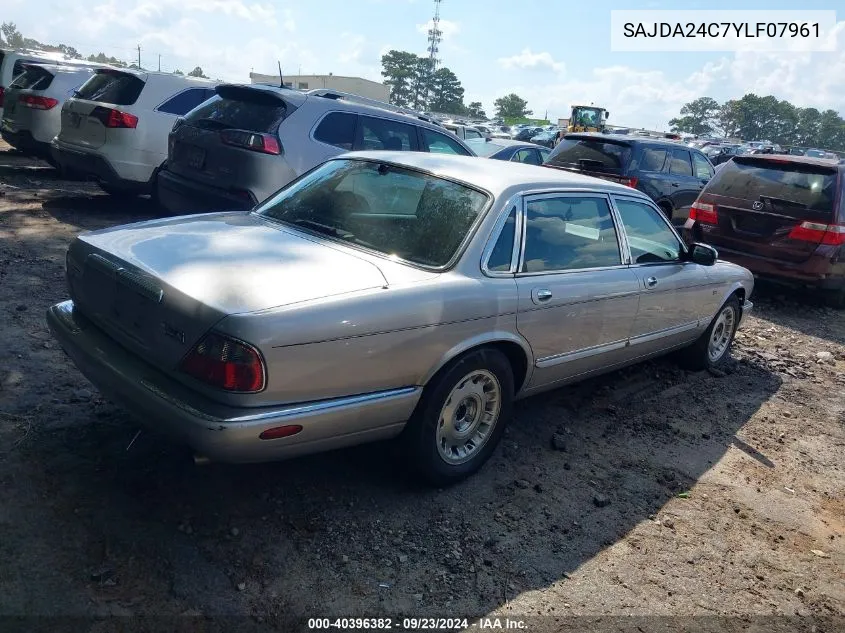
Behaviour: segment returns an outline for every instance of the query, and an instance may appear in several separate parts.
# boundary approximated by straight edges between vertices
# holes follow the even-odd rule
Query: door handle
[[[655,287],[658,283],[658,279],[657,278],[652,276],[652,277],[647,278],[645,281],[646,287],[651,288]]]
[[[545,302],[551,299],[553,295],[552,291],[548,289],[541,289],[536,291],[536,297],[539,302]]]
[[[672,187],[679,187],[680,185],[681,184],[677,182],[673,182],[671,183],[670,183]]]

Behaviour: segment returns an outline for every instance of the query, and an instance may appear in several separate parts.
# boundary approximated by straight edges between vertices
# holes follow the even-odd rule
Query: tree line
[[[106,55],[102,52],[84,57],[76,48],[63,44],[46,44],[35,39],[23,36],[13,22],[5,22],[0,25],[0,46],[18,49],[34,49],[49,52],[61,53],[69,58],[78,59],[118,67],[138,68],[137,63],[128,63],[115,57]],[[186,74],[189,76],[207,78],[201,67],[197,66],[190,72]],[[173,73],[183,75],[182,71],[177,69]]]
[[[721,104],[711,97],[702,97],[684,105],[680,111],[680,116],[669,121],[672,132],[683,132],[698,135],[716,135],[747,140],[768,140],[784,146],[815,147],[835,151],[845,151],[845,120],[833,109],[819,110],[811,107],[802,108],[770,95],[763,97],[750,93],[739,99],[729,100]]]
[[[481,102],[464,103],[464,89],[455,73],[446,67],[435,68],[430,59],[407,51],[391,50],[381,58],[384,82],[390,89],[390,102],[398,106],[481,119],[488,119]],[[527,107],[527,102],[514,93],[496,100],[495,104],[497,117],[509,119],[519,119],[531,114]]]

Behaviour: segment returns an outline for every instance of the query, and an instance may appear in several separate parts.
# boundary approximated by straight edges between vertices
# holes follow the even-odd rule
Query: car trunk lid
[[[379,267],[363,258],[245,212],[184,217],[140,223],[84,234],[73,242],[68,257],[68,279],[72,297],[82,312],[123,345],[160,366],[174,368],[187,351],[219,320],[227,315],[262,310],[386,285]]]
[[[98,69],[91,78],[76,91],[75,97],[67,100],[62,108],[59,141],[95,149],[102,147],[107,141],[107,127],[103,117],[111,110],[122,111],[122,107],[129,106],[136,102],[144,87],[147,74],[110,69]]]
[[[791,263],[802,263],[811,256],[823,239],[824,231],[800,231],[799,227],[806,223],[823,227],[833,223],[840,185],[835,167],[782,159],[773,159],[754,156],[737,156],[719,170],[702,194],[698,202],[715,206],[715,222],[700,223],[703,239],[714,246],[742,252],[751,255]]]
[[[226,189],[247,189],[257,175],[267,171],[267,163],[278,162],[283,149],[277,136],[279,125],[297,107],[280,93],[243,86],[223,85],[216,88],[217,95],[188,114],[174,129],[169,138],[167,169],[175,174],[215,187]]]

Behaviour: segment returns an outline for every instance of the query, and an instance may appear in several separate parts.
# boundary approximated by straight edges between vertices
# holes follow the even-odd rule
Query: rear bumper
[[[742,266],[752,272],[755,278],[787,285],[815,288],[822,290],[837,290],[845,288],[845,261],[835,261],[837,246],[820,246],[806,261],[797,263],[785,262],[756,256],[715,245],[721,259]],[[687,221],[682,231],[684,240],[688,243],[699,241],[707,242],[707,236],[702,234],[696,229],[695,222]]]
[[[151,194],[151,184],[148,180],[143,182],[123,178],[108,159],[103,155],[95,151],[79,149],[54,140],[50,146],[50,152],[53,159],[65,171],[102,182],[122,189],[140,194]]]
[[[78,313],[71,300],[50,307],[47,313],[47,323],[53,335],[78,368],[105,396],[126,408],[144,425],[191,446],[196,453],[213,461],[236,462],[256,462],[277,460],[396,436],[401,431],[420,397],[421,388],[413,387],[327,400],[266,407],[235,407],[213,402],[178,383],[120,346]],[[303,430],[294,436],[263,441],[258,437],[265,429],[294,424],[302,425]]]
[[[159,172],[157,180],[157,192],[159,203],[167,210],[174,213],[191,213],[232,210],[251,210],[257,203],[253,195],[245,191],[242,197],[231,192],[187,179],[171,172],[165,168]]]
[[[30,130],[22,130],[15,132],[5,129],[0,130],[0,135],[6,143],[19,150],[41,158],[45,158],[50,157],[50,144],[37,141],[33,136]]]

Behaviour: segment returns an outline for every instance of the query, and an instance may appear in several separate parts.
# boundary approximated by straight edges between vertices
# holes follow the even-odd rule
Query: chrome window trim
[[[670,264],[681,264],[688,263],[683,254],[687,254],[688,250],[685,243],[681,238],[673,225],[668,220],[660,209],[650,199],[646,199],[639,196],[613,193],[611,198],[618,220],[624,234],[625,247],[627,251],[629,264],[630,267],[645,267],[658,266]],[[630,245],[628,241],[628,235],[616,203],[617,198],[632,202],[639,203],[649,207],[656,212],[658,216],[669,229],[680,245],[680,251],[682,255],[678,260],[660,262],[638,263],[634,262],[630,252]]]
[[[515,269],[515,262],[518,256],[521,230],[521,194],[515,194],[508,199],[495,223],[482,253],[481,266],[482,273],[488,277],[512,277]],[[510,266],[507,271],[491,271],[488,266],[489,260],[507,221],[511,211],[515,211],[514,238]]]
[[[592,190],[576,191],[568,190],[564,192],[551,192],[547,191],[540,193],[523,194],[522,214],[523,218],[520,237],[520,253],[515,273],[515,277],[526,277],[542,275],[576,273],[620,269],[626,267],[623,244],[621,240],[621,233],[617,219],[614,213],[610,193]],[[554,270],[550,271],[522,272],[525,256],[526,235],[527,227],[527,206],[531,201],[562,197],[577,198],[591,197],[604,199],[608,207],[614,227],[620,259],[620,264],[587,268]]]

